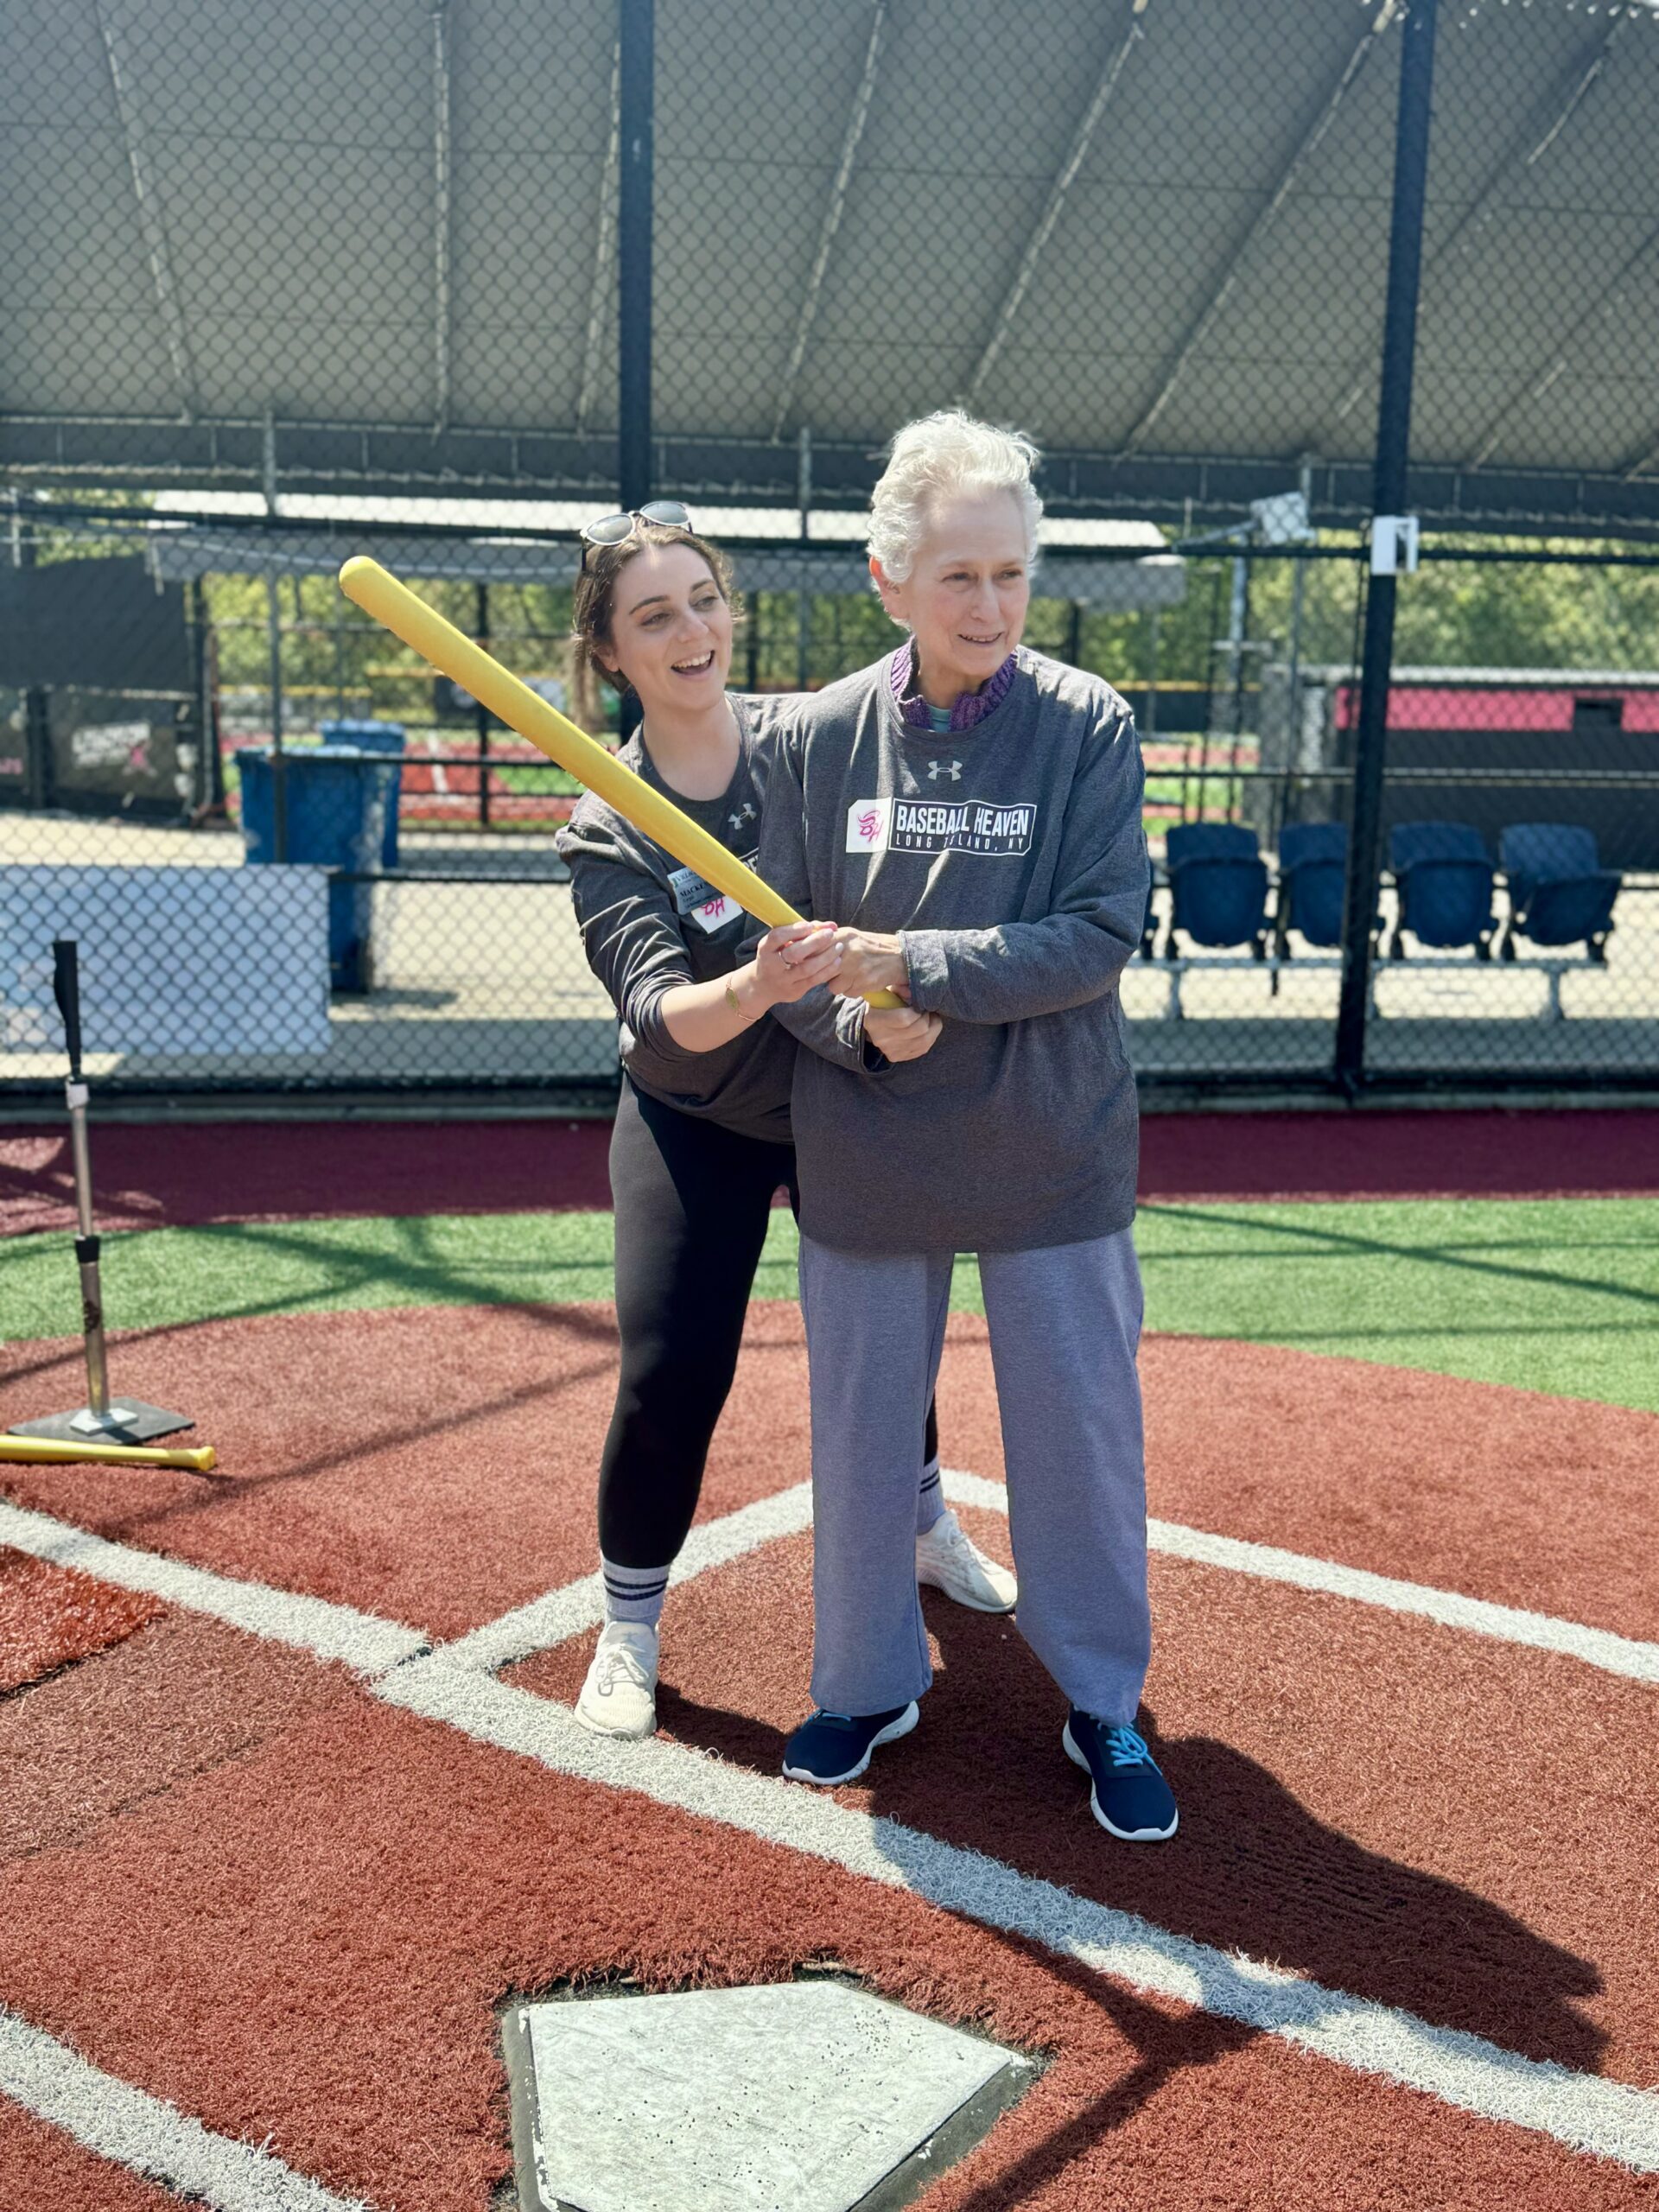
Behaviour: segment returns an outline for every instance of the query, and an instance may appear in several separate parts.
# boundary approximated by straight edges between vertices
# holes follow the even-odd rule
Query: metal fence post
[[[619,397],[618,464],[619,505],[625,512],[638,509],[651,495],[652,285],[652,234],[654,0],[619,0],[620,164],[618,201]]]
[[[480,701],[475,703],[475,727],[480,758],[480,772],[478,820],[481,830],[490,827],[490,737],[492,715]],[[474,639],[486,652],[490,650],[491,620],[488,582],[478,582],[474,588]]]
[[[1398,515],[1406,506],[1412,391],[1438,0],[1410,0],[1404,22],[1396,124],[1392,210],[1372,504],[1373,515]],[[1336,1078],[1351,1097],[1363,1082],[1372,959],[1371,929],[1378,896],[1382,789],[1397,581],[1391,572],[1373,574],[1367,594],[1348,855],[1343,967],[1335,1051]]]
[[[630,513],[642,506],[651,495],[653,130],[654,126],[654,0],[618,0],[619,112],[620,159],[617,227],[619,321],[618,454],[619,507]],[[618,730],[626,739],[641,719],[637,695],[628,690],[621,696]]]
[[[48,695],[45,688],[31,684],[24,692],[24,804],[32,810],[43,810],[54,805],[56,798],[54,769],[51,744]],[[11,493],[13,561],[20,569],[33,569],[36,564],[36,547],[32,524],[21,517],[21,496],[16,489]]]
[[[273,529],[267,539],[269,565],[266,576],[268,650],[272,755],[273,855],[276,863],[286,863],[289,851],[288,796],[283,722],[283,686],[280,584],[276,557],[280,540]],[[268,412],[265,419],[263,444],[263,474],[267,518],[274,521],[278,513],[278,484],[274,417]]]
[[[802,581],[798,595],[796,690],[804,693],[809,689],[812,613],[812,591],[804,563]],[[804,423],[799,429],[798,444],[798,495],[799,505],[799,543],[804,547],[810,541],[810,526],[813,490],[810,428]]]
[[[211,621],[204,579],[197,576],[189,586],[190,631],[194,680],[198,751],[193,792],[188,809],[193,823],[224,810],[223,779],[214,728]]]

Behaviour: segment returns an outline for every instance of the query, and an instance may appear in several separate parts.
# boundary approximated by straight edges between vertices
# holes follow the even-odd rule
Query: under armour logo
[[[930,763],[928,772],[930,780],[938,780],[942,776],[948,776],[953,782],[960,780],[963,764],[953,760],[948,765],[937,760]]]
[[[731,814],[728,818],[734,831],[741,831],[745,823],[756,817],[756,810],[753,803],[746,803],[741,810]]]

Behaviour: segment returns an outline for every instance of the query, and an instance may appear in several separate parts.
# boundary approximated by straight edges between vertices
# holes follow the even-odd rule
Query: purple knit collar
[[[928,702],[914,683],[916,660],[913,639],[907,639],[890,662],[889,678],[893,699],[902,720],[908,727],[930,734],[944,734],[933,731]],[[979,690],[959,695],[952,708],[949,734],[958,734],[971,729],[994,711],[1007,696],[1017,673],[1017,655],[1011,653]]]

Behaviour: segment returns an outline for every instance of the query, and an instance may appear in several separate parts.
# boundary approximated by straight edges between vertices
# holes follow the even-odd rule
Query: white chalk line
[[[1381,1575],[1321,1559],[1154,1519],[1148,1522],[1149,1549],[1214,1567],[1432,1620],[1491,1639],[1563,1654],[1607,1672],[1640,1681],[1659,1682],[1659,1643],[1641,1641],[1567,1619],[1477,1599],[1455,1592]],[[1005,1485],[946,1469],[942,1482],[950,1501],[1007,1512]]]
[[[160,1554],[118,1544],[0,1499],[0,1542],[163,1599],[373,1677],[429,1648],[430,1639],[421,1631],[342,1605],[201,1569]],[[1154,1519],[1147,1523],[1150,1549],[1207,1566],[1416,1617],[1497,1641],[1555,1652],[1624,1678],[1659,1683],[1659,1643],[1295,1553]],[[601,1579],[595,1573],[540,1596],[443,1647],[459,1663],[499,1669],[583,1632],[603,1618]],[[672,1573],[676,1584],[810,1526],[810,1485],[803,1483],[693,1529]],[[942,1484],[951,1502],[1007,1513],[1005,1485],[947,1468]]]
[[[411,1628],[334,1602],[212,1572],[167,1556],[118,1544],[45,1515],[0,1500],[0,1543],[38,1558],[86,1573],[123,1587],[155,1595],[182,1609],[210,1617],[265,1639],[301,1649],[319,1659],[340,1662],[358,1674],[372,1677],[429,1647],[430,1638]]]
[[[605,1617],[602,1575],[595,1573],[535,1599],[442,1647],[451,1663],[494,1671],[575,1637],[600,1624]],[[772,1541],[804,1531],[811,1525],[810,1484],[804,1483],[693,1529],[671,1573],[671,1583],[678,1584],[741,1557]]]
[[[1508,2052],[1496,2044],[1196,1943],[942,1840],[664,1740],[621,1745],[589,1736],[564,1707],[498,1681],[493,1670],[582,1632],[603,1617],[598,1576],[583,1577],[433,1650],[419,1631],[321,1599],[296,1596],[128,1548],[0,1501],[0,1540],[355,1669],[382,1699],[564,1774],[628,1790],[820,1858],[998,1929],[1024,1935],[1129,1985],[1232,2018],[1359,2071],[1378,2074],[1486,2117],[1543,2132],[1572,2146],[1646,2171],[1659,2171],[1659,2095]],[[1659,1646],[1168,1523],[1152,1523],[1154,1548],[1213,1566],[1427,1618],[1497,1639],[1559,1650],[1620,1674],[1659,1680]],[[810,1525],[810,1485],[800,1484],[695,1530],[676,1569],[681,1582]],[[946,1470],[945,1491],[955,1502],[1007,1511],[1003,1486]]]
[[[60,2128],[89,2151],[175,2191],[190,2192],[219,2212],[370,2212],[361,2198],[342,2198],[294,2171],[264,2148],[215,2133],[177,2107],[104,2071],[51,2036],[0,2006],[0,2091],[38,2118]]]
[[[1607,1672],[1637,1681],[1659,1682],[1659,1645],[1560,1618],[1506,1606],[1273,1547],[1153,1519],[1148,1522],[1149,1550],[1213,1567],[1418,1618],[1491,1639],[1558,1653]],[[442,1648],[455,1662],[497,1670],[594,1628],[603,1618],[602,1580],[596,1573],[531,1601]],[[694,1529],[671,1574],[675,1586],[810,1525],[810,1485],[803,1484]],[[1007,1494],[1003,1484],[947,1468],[941,1479],[950,1503],[1007,1513]]]

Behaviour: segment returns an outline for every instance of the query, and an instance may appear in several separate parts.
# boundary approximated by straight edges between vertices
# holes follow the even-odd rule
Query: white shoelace
[[[601,1654],[597,1688],[603,1693],[611,1689],[620,1677],[627,1677],[643,1690],[651,1688],[649,1673],[631,1643],[618,1641],[607,1644]]]
[[[964,1529],[947,1514],[943,1515],[923,1535],[920,1541],[937,1549],[945,1549],[961,1555],[976,1556],[976,1549]]]

